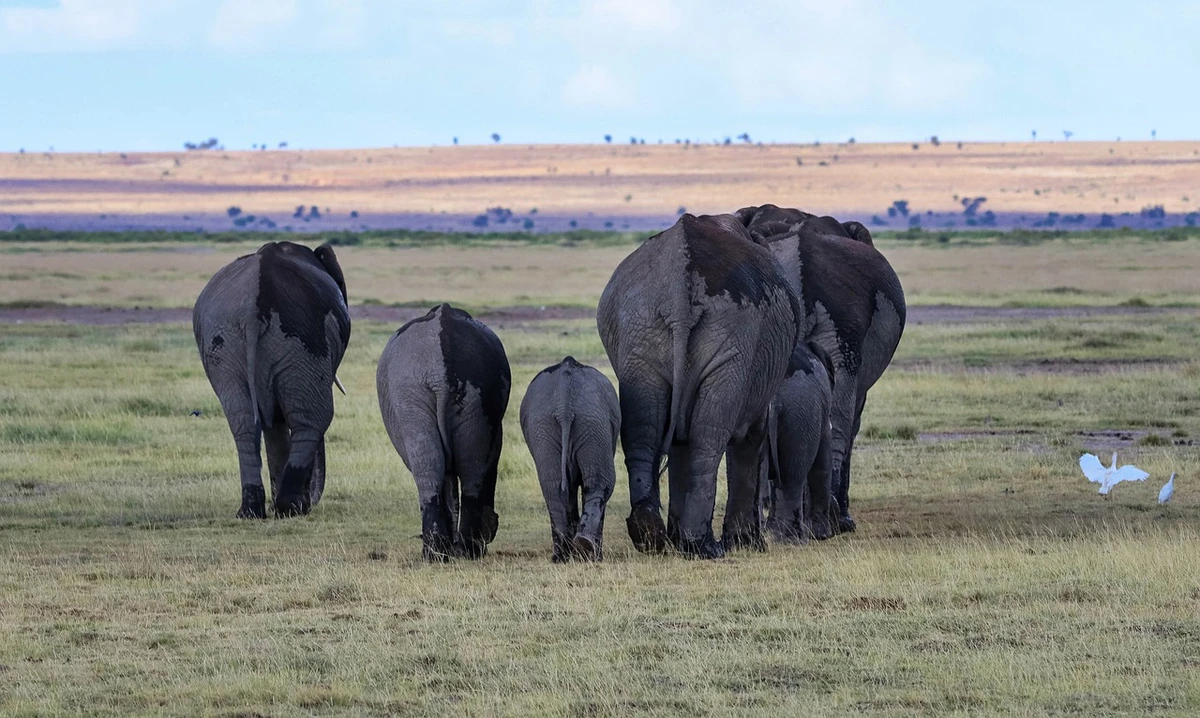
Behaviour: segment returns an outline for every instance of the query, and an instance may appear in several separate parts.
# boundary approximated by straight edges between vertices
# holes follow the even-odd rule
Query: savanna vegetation
[[[1200,502],[1190,488],[1200,451],[1200,330],[1196,240],[1162,241],[1163,237],[1053,237],[1025,246],[973,236],[931,237],[880,239],[915,305],[990,305],[1010,312],[929,313],[910,323],[895,362],[871,394],[856,451],[852,496],[859,532],[818,544],[704,562],[638,555],[623,530],[628,501],[622,467],[608,513],[604,564],[552,566],[548,520],[515,410],[532,375],[567,354],[608,369],[590,318],[540,320],[496,313],[490,322],[506,345],[514,375],[498,495],[500,533],[482,563],[423,564],[415,488],[383,431],[374,390],[375,361],[395,324],[358,319],[340,376],[347,388],[328,438],[329,482],[323,502],[307,518],[235,521],[239,495],[233,443],[185,322],[99,326],[63,323],[0,323],[0,714],[172,715],[1196,715],[1200,707]],[[634,238],[534,246],[514,238],[502,246],[381,246],[370,241],[339,249],[352,303],[415,305],[449,298],[479,310],[518,305],[590,306]],[[255,246],[247,235],[232,241],[2,242],[0,302],[80,306],[188,306],[213,270]],[[1083,450],[1120,455],[1152,473],[1146,484],[1122,485],[1103,500],[1075,463]],[[1171,471],[1179,471],[1175,500],[1160,508],[1154,496]]]

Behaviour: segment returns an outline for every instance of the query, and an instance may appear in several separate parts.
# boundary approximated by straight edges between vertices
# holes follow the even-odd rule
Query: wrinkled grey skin
[[[443,304],[400,328],[387,344],[377,366],[377,390],[383,421],[392,443],[417,484],[422,520],[423,555],[429,561],[442,561],[452,557],[481,558],[498,530],[498,517],[494,509],[498,466],[503,440],[503,418],[509,398],[511,375],[503,345],[492,331],[465,311]]]
[[[794,349],[786,378],[771,404],[768,422],[768,474],[770,481],[768,530],[774,540],[787,543],[805,543],[810,537],[825,541],[835,533],[837,509],[831,493],[832,468],[830,415],[833,369],[829,355],[816,343],[799,341]]]
[[[552,560],[557,563],[573,558],[602,561],[602,544],[605,509],[616,481],[614,457],[620,432],[620,403],[611,382],[599,371],[568,356],[561,362],[540,372],[530,384],[520,407],[520,421],[525,440],[534,461],[552,525]]]
[[[597,318],[599,333],[620,383],[621,437],[629,476],[632,510],[627,525],[635,546],[642,551],[664,551],[668,540],[684,555],[714,559],[724,554],[725,546],[763,548],[759,470],[768,406],[782,381],[797,337],[797,302],[771,253],[753,242],[740,223],[730,215],[696,217],[685,213],[673,227],[648,239],[618,266],[601,296]],[[718,467],[727,450],[729,493],[722,541],[715,540],[712,529]],[[668,452],[670,498],[667,527],[663,526],[659,485],[660,458]]]
[[[839,531],[853,531],[856,525],[849,512],[850,471],[854,440],[859,430],[867,393],[888,366],[902,336],[906,315],[904,292],[888,261],[874,247],[868,230],[857,222],[840,223],[829,217],[820,217],[798,210],[766,205],[741,209],[736,214],[754,239],[769,248],[780,264],[801,306],[800,337],[820,344],[832,358],[834,367],[834,393],[831,411],[834,497],[839,507]]]
[[[243,500],[237,516],[243,518],[265,518],[266,512],[260,441],[265,437],[275,514],[281,517],[308,513],[321,497],[326,479],[324,436],[334,416],[332,385],[351,333],[343,275],[332,248],[324,244],[315,251],[287,241],[263,245],[255,254],[241,257],[217,272],[199,295],[193,309],[193,328],[205,372],[221,403],[237,447]]]

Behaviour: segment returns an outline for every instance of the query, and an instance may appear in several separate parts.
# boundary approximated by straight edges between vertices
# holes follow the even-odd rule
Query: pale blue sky
[[[1200,1],[1039,2],[767,0],[496,0],[0,0],[0,150],[168,150],[215,135],[230,149],[285,140],[293,147],[349,147],[489,142],[494,131],[506,142],[599,142],[607,132],[617,141],[689,138],[706,141],[747,132],[756,140],[784,142],[919,140],[935,133],[945,140],[1024,140],[1036,128],[1041,138],[1062,140],[1062,129],[1072,130],[1076,139],[1169,139],[1197,139]]]

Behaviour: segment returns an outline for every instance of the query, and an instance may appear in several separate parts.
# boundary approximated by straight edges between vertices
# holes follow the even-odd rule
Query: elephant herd
[[[616,481],[614,461],[618,440],[623,448],[630,489],[629,535],[638,550],[715,559],[728,548],[765,549],[765,532],[776,541],[797,543],[855,529],[848,507],[851,459],[867,392],[885,370],[899,342],[905,322],[905,302],[899,280],[863,225],[767,204],[717,216],[682,215],[672,227],[646,240],[618,265],[600,299],[596,324],[621,392],[598,370],[568,357],[534,377],[520,406],[520,423],[550,515],[553,561],[602,559],[604,515]],[[306,514],[320,499],[326,479],[324,436],[333,418],[332,388],[351,333],[345,281],[333,249],[275,241],[217,271],[194,304],[193,327],[205,372],[222,405],[237,447],[242,490],[239,518],[266,517],[260,443],[265,441],[275,516]],[[389,340],[378,362],[377,393],[386,432],[418,487],[425,558],[481,557],[499,529],[494,498],[512,375],[502,343],[490,329],[463,310],[443,304],[402,326]],[[725,458],[729,493],[720,541],[712,533],[718,469]],[[659,482],[665,469],[670,492],[664,523]]]

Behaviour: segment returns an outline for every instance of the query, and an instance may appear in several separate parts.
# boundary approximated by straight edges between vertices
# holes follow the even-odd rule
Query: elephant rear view
[[[824,540],[834,535],[837,508],[831,493],[832,470],[830,417],[834,370],[831,358],[819,344],[801,340],[794,348],[785,380],[771,404],[768,426],[768,474],[770,481],[770,515],[767,526],[774,539],[786,543],[805,543],[809,537]]]
[[[530,384],[520,407],[520,422],[527,445],[533,458],[552,524],[553,562],[562,562],[572,557],[588,560],[601,560],[605,509],[615,484],[614,456],[620,430],[620,408],[617,395],[610,381],[599,371],[568,356],[559,363],[540,372]],[[579,505],[580,492],[582,496],[582,512]]]
[[[869,390],[883,374],[898,347],[907,318],[903,287],[888,261],[874,246],[868,230],[858,222],[840,222],[830,217],[818,217],[803,211],[769,205],[739,209],[735,214],[753,238],[774,254],[801,305],[800,335],[817,343],[830,355],[834,369],[834,393],[831,406],[833,486],[839,513],[839,531],[854,531],[855,523],[849,512],[849,492],[853,447]]]
[[[423,554],[427,560],[444,560],[453,556],[482,557],[496,534],[499,519],[494,509],[498,466],[503,437],[502,422],[508,403],[511,380],[509,364],[501,341],[490,329],[464,311],[444,304],[402,326],[386,345],[377,367],[377,392],[384,424],[398,454],[417,482],[422,521]]]
[[[620,384],[621,436],[629,476],[632,511],[627,522],[635,546],[644,551],[662,551],[668,539],[685,555],[710,558],[724,554],[724,544],[762,547],[759,493],[759,462],[769,402],[782,382],[797,335],[799,309],[781,269],[768,250],[755,243],[738,220],[729,215],[696,217],[685,213],[673,227],[649,239],[619,264],[601,297],[597,318],[599,332]],[[729,495],[722,543],[713,538],[712,525],[718,467],[728,450]],[[660,459],[668,451],[670,498],[667,527],[663,528],[658,480]]]
[[[323,245],[314,250],[288,242],[273,242],[264,245],[254,254],[241,257],[218,271],[200,293],[193,310],[193,329],[205,372],[220,401],[237,446],[243,499],[237,515],[243,518],[264,518],[266,513],[260,442],[265,437],[276,516],[307,514],[319,500],[326,480],[324,437],[334,415],[332,387],[351,332],[343,274],[332,247]]]

